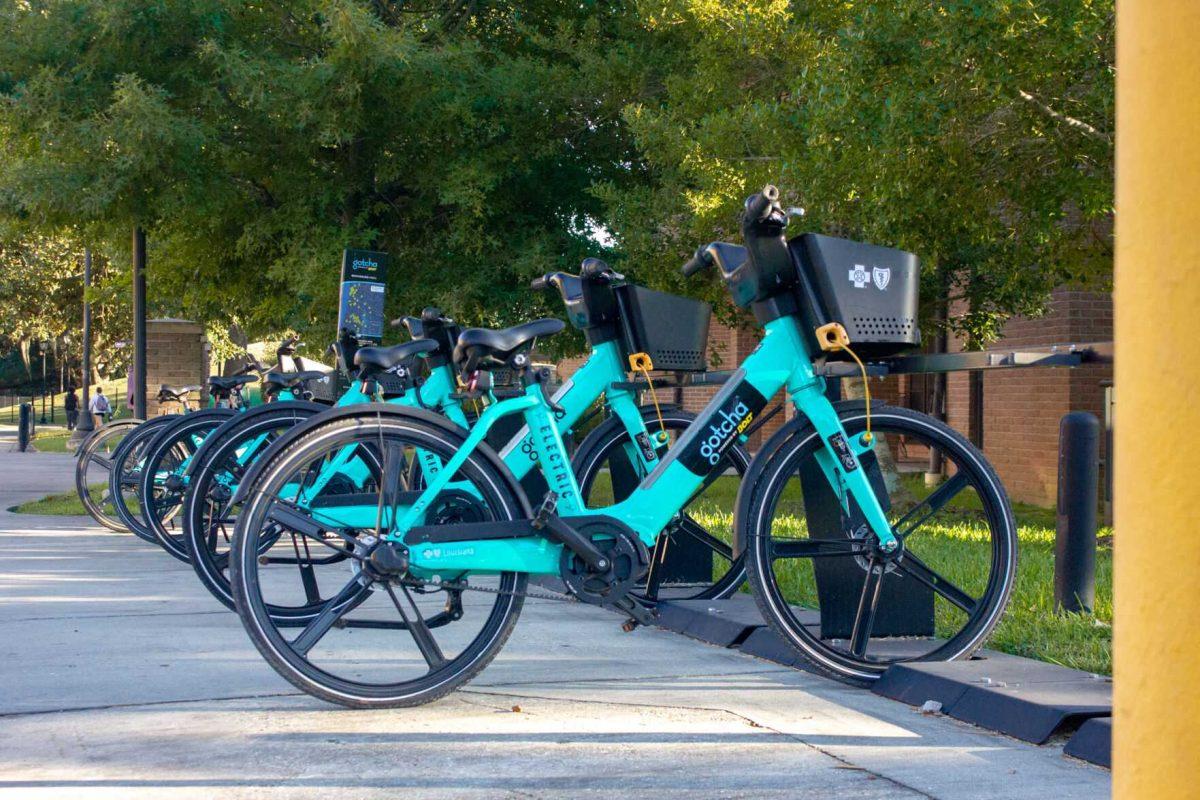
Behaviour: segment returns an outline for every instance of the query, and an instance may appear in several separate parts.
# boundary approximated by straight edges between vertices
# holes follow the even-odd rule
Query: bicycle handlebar
[[[779,189],[773,185],[767,184],[761,192],[750,196],[745,203],[745,214],[744,219],[746,224],[760,223],[766,220],[774,210],[779,200]]]
[[[553,287],[562,289],[564,279],[572,278],[604,285],[624,280],[625,276],[615,271],[605,262],[599,258],[589,257],[582,261],[580,267],[580,274],[577,276],[562,272],[550,272],[532,280],[530,285],[532,290],[540,291]]]
[[[681,269],[682,273],[685,277],[690,277],[703,270],[711,266],[713,262],[712,256],[708,251],[707,245],[697,249],[693,257],[686,262]]]

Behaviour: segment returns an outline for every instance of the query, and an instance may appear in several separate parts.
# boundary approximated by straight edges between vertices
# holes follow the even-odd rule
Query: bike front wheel
[[[111,496],[109,479],[113,465],[113,458],[118,446],[144,421],[139,419],[126,419],[107,424],[95,430],[81,445],[77,455],[76,470],[76,483],[77,493],[84,507],[95,521],[105,527],[118,532],[129,532],[119,517]]]
[[[1016,575],[1017,534],[1008,498],[994,470],[979,451],[952,428],[928,416],[905,409],[872,404],[872,445],[859,459],[901,545],[894,553],[883,552],[845,488],[830,484],[826,449],[817,431],[800,419],[778,432],[760,451],[746,476],[737,511],[737,529],[746,551],[748,578],[763,615],[773,629],[818,670],[844,681],[864,685],[878,679],[889,666],[898,662],[952,660],[967,657],[978,648],[1001,619]],[[866,406],[860,402],[837,404],[838,416],[852,442],[859,442],[867,426]]]

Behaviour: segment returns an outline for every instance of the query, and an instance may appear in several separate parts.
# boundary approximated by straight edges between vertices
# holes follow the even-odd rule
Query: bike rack
[[[1037,349],[920,354],[893,357],[866,362],[868,374],[873,377],[904,374],[936,374],[965,371],[1042,367],[1077,367],[1090,364],[1112,364],[1114,350],[1112,342],[1053,345]],[[682,388],[719,385],[728,381],[735,371],[723,370],[695,374],[679,373],[654,383],[656,389]],[[852,378],[860,375],[857,365],[851,362],[828,362],[815,368],[818,374],[831,378]],[[643,378],[614,384],[615,388],[637,391],[648,390],[649,384]]]

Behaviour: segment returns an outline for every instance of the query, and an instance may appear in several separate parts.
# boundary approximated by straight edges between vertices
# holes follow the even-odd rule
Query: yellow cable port
[[[865,365],[850,346],[850,339],[846,330],[840,323],[833,322],[817,327],[815,333],[819,344],[822,350],[831,352],[844,351],[848,353],[858,365],[862,376],[866,406],[866,432],[863,438],[864,443],[869,445],[873,440],[873,435],[871,431],[871,402],[868,375]]]
[[[652,378],[648,372],[654,368],[651,357],[646,352],[632,353],[628,359],[631,370],[635,372],[641,372],[647,381],[651,397],[660,426],[660,432],[665,439],[666,435],[665,426]]]

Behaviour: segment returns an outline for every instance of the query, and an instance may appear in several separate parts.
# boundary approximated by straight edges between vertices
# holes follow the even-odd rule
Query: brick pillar
[[[148,398],[147,415],[151,417],[164,413],[173,413],[181,410],[176,403],[163,404],[161,409],[156,397],[162,383],[176,388],[188,385],[203,385],[209,372],[207,343],[203,327],[195,322],[176,319],[156,319],[147,321],[147,384]],[[201,393],[194,392],[188,397],[194,406],[201,401]]]

